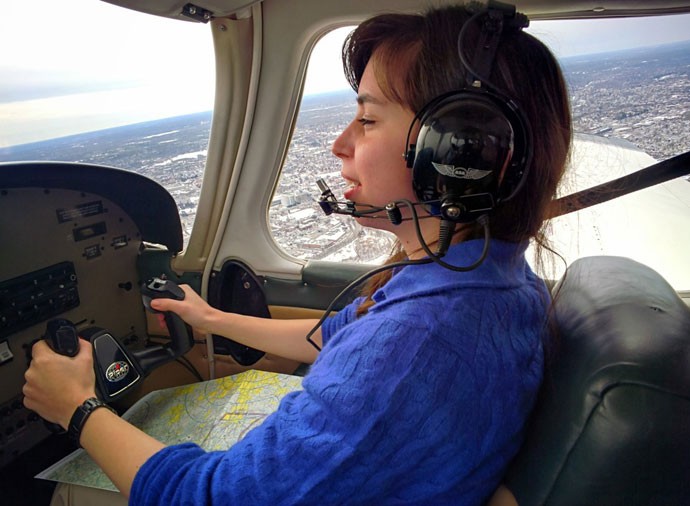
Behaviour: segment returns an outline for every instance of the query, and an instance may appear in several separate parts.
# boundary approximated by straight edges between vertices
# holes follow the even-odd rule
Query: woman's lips
[[[347,188],[344,192],[343,195],[346,200],[354,200],[353,197],[361,186],[361,185],[358,181],[351,179],[347,177],[342,173],[341,176],[347,184]]]
[[[351,184],[348,189],[344,192],[343,197],[347,200],[353,201],[354,199],[353,197],[361,186],[362,185],[356,184]]]

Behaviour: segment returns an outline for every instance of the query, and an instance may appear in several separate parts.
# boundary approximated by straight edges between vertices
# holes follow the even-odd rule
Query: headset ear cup
[[[438,214],[440,202],[450,199],[462,205],[465,210],[457,221],[471,221],[491,210],[504,196],[500,183],[504,170],[510,173],[506,190],[511,196],[523,180],[526,169],[523,165],[525,158],[524,153],[529,144],[525,139],[525,128],[514,103],[485,90],[464,89],[438,97],[424,107],[419,117],[419,130],[416,141],[407,152],[406,161],[413,170],[413,185],[418,201],[429,203],[427,210],[432,214]]]

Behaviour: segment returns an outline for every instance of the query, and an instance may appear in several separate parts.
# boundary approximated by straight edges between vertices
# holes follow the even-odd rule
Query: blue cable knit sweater
[[[532,407],[542,376],[542,340],[548,295],[542,282],[535,276],[524,259],[525,245],[493,241],[488,258],[478,269],[466,273],[452,272],[435,264],[408,266],[400,270],[374,297],[376,303],[365,317],[355,318],[357,301],[326,321],[322,329],[324,348],[303,382],[303,390],[286,395],[276,412],[227,451],[205,452],[192,443],[169,447],[152,456],[135,476],[129,504],[242,505],[430,504],[481,505],[497,486],[521,442],[525,421]],[[483,241],[470,241],[453,246],[444,260],[455,265],[470,265],[480,254]]]

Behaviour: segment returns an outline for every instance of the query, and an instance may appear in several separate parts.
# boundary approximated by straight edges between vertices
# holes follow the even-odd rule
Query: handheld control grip
[[[105,330],[94,327],[82,329],[80,337],[74,324],[69,320],[57,318],[48,321],[44,338],[52,349],[57,353],[72,357],[78,353],[80,338],[86,339],[92,343],[94,367],[96,379],[96,390],[99,398],[107,401],[111,401],[128,391],[143,377],[137,363],[129,356],[124,346],[117,338]],[[49,429],[54,432],[62,432],[60,425],[45,422]]]
[[[76,329],[74,325],[71,321],[66,319],[56,318],[48,321],[44,338],[51,349],[55,352],[62,355],[73,357],[79,352],[79,337]],[[58,434],[65,432],[63,428],[58,424],[44,420],[45,426],[52,432]]]
[[[193,346],[192,332],[188,325],[177,315],[172,312],[163,312],[153,309],[150,304],[152,299],[167,298],[184,301],[185,293],[177,284],[171,281],[155,277],[148,280],[141,286],[142,302],[148,311],[164,315],[165,322],[171,337],[171,342],[169,347],[147,349],[137,353],[136,357],[145,373],[188,352]]]
[[[153,309],[150,304],[151,300],[161,298],[168,298],[176,300],[184,300],[185,296],[184,292],[178,285],[171,281],[158,278],[151,278],[141,286],[142,300],[144,305],[148,311],[159,314],[163,314],[166,325],[172,338],[172,346],[174,349],[176,341],[175,336],[184,336],[188,331],[187,326],[181,318],[172,312],[164,312]]]
[[[171,281],[155,277],[146,281],[141,288],[142,296],[142,300],[147,310],[153,313],[163,313],[152,308],[150,304],[152,299],[163,298],[169,298],[177,300],[184,300],[185,294],[183,290],[176,284]]]
[[[46,332],[44,337],[51,349],[59,354],[73,357],[79,352],[79,339],[77,331],[73,323],[66,319],[52,319],[47,322]]]

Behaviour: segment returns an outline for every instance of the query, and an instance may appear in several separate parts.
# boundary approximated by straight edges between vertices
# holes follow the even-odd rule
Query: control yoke
[[[154,369],[173,360],[189,351],[193,345],[192,329],[178,316],[171,312],[160,312],[151,308],[150,303],[153,298],[170,298],[182,301],[185,297],[184,291],[174,282],[154,277],[141,285],[142,301],[148,311],[163,314],[171,339],[170,345],[159,345],[136,351],[128,351],[120,340],[104,329],[96,327],[90,327],[79,332],[80,337],[90,341],[93,347],[94,370],[97,382],[97,392],[100,398],[106,402],[113,401],[129,391]],[[70,356],[75,356],[79,348],[78,333],[71,321],[63,319],[53,319],[48,322],[45,338],[55,352]]]

